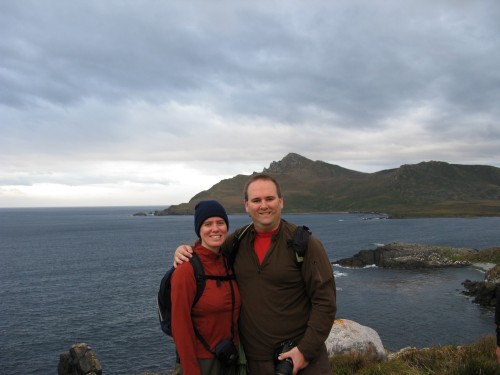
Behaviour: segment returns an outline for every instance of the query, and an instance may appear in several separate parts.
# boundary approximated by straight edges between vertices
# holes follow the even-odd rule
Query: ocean
[[[137,217],[132,214],[139,211],[152,211],[163,207],[101,207],[97,208],[0,208],[0,362],[3,374],[56,374],[60,354],[68,351],[72,344],[85,342],[95,350],[105,373],[110,375],[123,374],[137,375],[147,371],[165,374],[174,367],[175,351],[171,340],[161,332],[156,311],[156,295],[161,277],[171,265],[173,252],[179,243],[191,243],[195,238],[192,216]],[[337,318],[350,319],[374,329],[378,332],[385,347],[392,351],[408,346],[423,347],[471,342],[486,334],[494,333],[493,311],[473,304],[462,292],[464,279],[483,280],[485,273],[472,267],[434,270],[388,270],[372,267],[361,269],[348,269],[335,266],[338,310]],[[411,242],[481,249],[500,245],[500,217],[484,218],[381,219],[375,214],[323,214],[283,215],[286,220],[307,226],[324,244],[331,261],[350,256],[364,249],[373,249],[379,244],[394,242]],[[230,230],[249,222],[247,215],[230,215]]]

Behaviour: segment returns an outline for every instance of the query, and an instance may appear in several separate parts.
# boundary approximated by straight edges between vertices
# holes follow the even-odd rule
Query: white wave
[[[345,269],[352,269],[352,267],[343,266],[338,264],[332,264],[333,267]]]
[[[336,268],[348,270],[366,269],[369,268],[377,268],[379,267],[375,264],[367,265],[363,267],[352,267],[344,266],[337,264],[332,264],[333,267]],[[339,271],[335,271],[335,269],[334,268],[334,273],[335,275],[339,274],[339,275],[343,276],[343,273]]]

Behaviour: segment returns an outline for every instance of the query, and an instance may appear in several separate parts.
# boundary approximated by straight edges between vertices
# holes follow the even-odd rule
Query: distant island
[[[285,200],[285,213],[382,212],[391,218],[422,217],[500,216],[500,168],[484,165],[465,165],[451,164],[440,161],[431,161],[370,173],[359,172],[321,161],[313,161],[295,153],[290,153],[281,160],[271,162],[269,167],[261,171],[273,176],[280,182]],[[180,215],[193,214],[196,202],[206,199],[218,199],[230,214],[244,213],[243,198],[243,189],[249,175],[238,175],[232,178],[223,180],[208,189],[197,194],[187,202],[156,211],[153,215]]]

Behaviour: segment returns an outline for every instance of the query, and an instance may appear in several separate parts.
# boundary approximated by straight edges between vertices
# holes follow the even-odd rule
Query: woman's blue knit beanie
[[[225,221],[229,230],[229,223],[227,214],[224,208],[218,201],[214,200],[206,200],[204,201],[200,201],[195,207],[195,217],[194,215],[195,232],[199,238],[200,236],[200,229],[202,225],[205,220],[211,217],[220,217]]]

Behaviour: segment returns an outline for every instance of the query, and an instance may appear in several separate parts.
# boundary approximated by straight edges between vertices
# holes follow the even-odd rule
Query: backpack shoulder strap
[[[296,259],[299,264],[303,262],[305,253],[306,253],[308,247],[308,243],[309,237],[312,233],[307,226],[297,226],[292,239],[289,243],[294,250],[296,254]]]
[[[240,230],[235,232],[234,238],[233,242],[231,246],[231,250],[228,256],[228,268],[232,268],[238,251],[241,240],[248,231],[253,224],[248,224]]]
[[[193,255],[189,263],[192,265],[196,282],[196,292],[195,297],[193,303],[193,307],[201,297],[204,291],[206,283],[206,279],[203,266],[199,257],[196,252],[193,251],[192,255]]]

